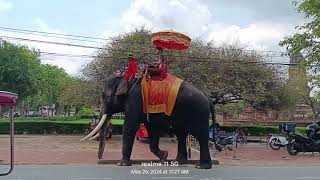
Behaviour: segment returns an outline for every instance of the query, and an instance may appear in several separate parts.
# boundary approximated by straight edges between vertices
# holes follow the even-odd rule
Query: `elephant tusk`
[[[97,133],[97,134],[89,139],[89,141],[90,141],[99,137],[100,133]]]
[[[96,135],[90,138],[89,141],[90,141],[99,137],[100,133],[96,133]],[[111,123],[111,121],[108,121],[107,123],[107,127],[109,127]]]
[[[107,115],[105,114],[104,114],[101,119],[100,121],[93,131],[91,132],[85,137],[80,140],[80,142],[86,140],[91,137],[95,134],[97,133],[104,123],[106,119]]]

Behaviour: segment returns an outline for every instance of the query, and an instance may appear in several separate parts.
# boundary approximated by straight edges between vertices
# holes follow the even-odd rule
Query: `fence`
[[[233,134],[232,132],[232,143],[228,145],[228,144],[223,146],[223,149],[225,149],[227,155],[227,151],[229,150],[232,151],[232,158],[235,159],[236,159],[236,148],[238,148],[237,141],[238,140],[237,138],[238,134],[234,132]],[[191,135],[189,135],[188,139],[188,147],[191,148],[196,149],[194,150],[200,151],[200,146],[198,141]],[[215,157],[216,148],[214,143],[210,141],[208,143],[210,153],[213,158]],[[191,158],[191,152],[189,149],[189,158]]]
[[[119,113],[115,113],[113,116],[113,117],[117,117],[123,119],[125,116],[123,112]]]

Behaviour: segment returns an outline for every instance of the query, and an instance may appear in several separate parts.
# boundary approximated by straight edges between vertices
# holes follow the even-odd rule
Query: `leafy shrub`
[[[96,114],[94,110],[90,108],[83,108],[79,111],[78,115],[81,116],[86,116],[84,117],[92,116]]]
[[[89,125],[91,121],[87,119],[68,119],[64,118],[49,120],[44,119],[46,118],[39,119],[41,118],[21,118],[17,119],[14,119],[14,126],[16,134],[83,134],[88,131]],[[0,134],[9,134],[9,123],[8,119],[0,119]],[[122,132],[123,120],[119,119],[112,119],[113,128],[118,132]]]
[[[17,134],[55,134],[53,133],[62,134],[84,134],[88,129],[90,121],[89,119],[81,119],[78,117],[73,116],[71,117],[57,117],[23,118],[14,118],[15,124],[15,130]],[[248,133],[251,136],[265,136],[271,133],[279,133],[279,126],[263,126],[255,125],[245,126],[221,126],[220,129],[228,132],[232,132],[239,128],[243,131]],[[1,118],[0,121],[0,134],[9,134],[9,123],[8,119]],[[112,123],[114,132],[121,133],[124,120],[122,119],[112,119]],[[296,127],[296,133],[305,135],[305,127]]]

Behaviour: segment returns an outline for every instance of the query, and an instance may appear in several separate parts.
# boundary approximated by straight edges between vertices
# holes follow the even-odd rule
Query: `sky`
[[[32,42],[20,40],[10,40],[4,37],[16,37],[48,41],[95,46],[101,46],[106,42],[89,42],[77,41],[52,37],[46,37],[34,34],[23,34],[2,29],[5,27],[59,33],[105,38],[109,38],[125,32],[129,32],[134,29],[139,27],[144,26],[154,32],[164,30],[173,30],[181,32],[191,37],[191,39],[200,38],[206,41],[213,41],[217,43],[230,43],[239,42],[244,45],[249,49],[280,51],[285,50],[277,45],[286,36],[291,35],[296,32],[295,27],[306,22],[302,14],[297,13],[296,8],[292,3],[292,0],[250,0],[123,0],[119,1],[105,0],[92,0],[88,1],[80,0],[57,0],[53,1],[45,0],[30,0],[26,1],[16,0],[0,0],[0,35],[3,38],[15,43],[24,44],[39,49],[44,52],[80,55],[95,55],[95,49],[90,49]],[[84,66],[93,59],[86,57],[62,57],[47,54],[41,56],[41,62],[56,65],[63,68],[71,75],[77,75]],[[275,61],[286,61],[286,58],[275,58]]]

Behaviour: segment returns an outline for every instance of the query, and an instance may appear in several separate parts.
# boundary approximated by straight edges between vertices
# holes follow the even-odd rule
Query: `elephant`
[[[208,146],[208,138],[209,116],[211,112],[214,124],[214,114],[213,101],[203,92],[190,83],[183,80],[178,92],[171,116],[168,116],[163,113],[154,113],[146,114],[143,110],[143,104],[141,78],[134,77],[128,81],[119,76],[113,76],[104,81],[104,89],[102,93],[101,100],[100,115],[101,119],[94,131],[81,140],[89,138],[100,130],[100,136],[105,137],[106,129],[111,118],[114,113],[124,112],[125,118],[123,129],[123,135],[122,158],[117,165],[122,166],[130,166],[132,163],[130,159],[136,132],[140,124],[145,123],[149,137],[149,146],[152,153],[159,158],[161,162],[165,161],[168,155],[167,151],[160,150],[159,146],[160,130],[173,125],[178,141],[178,149],[176,159],[180,165],[187,162],[187,150],[186,143],[187,135],[190,134],[198,140],[200,145],[200,161],[195,166],[195,168],[206,169],[212,168],[212,164]],[[100,138],[98,157],[101,160],[105,145],[105,138]]]

